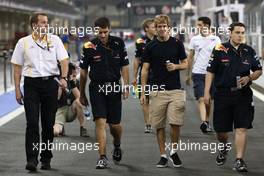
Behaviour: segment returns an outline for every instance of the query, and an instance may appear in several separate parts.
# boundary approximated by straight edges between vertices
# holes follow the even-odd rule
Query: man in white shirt
[[[204,90],[206,70],[209,60],[212,51],[216,44],[221,43],[221,40],[216,36],[211,34],[210,25],[211,27],[211,22],[210,18],[206,17],[199,17],[197,23],[197,27],[199,31],[199,35],[193,37],[190,42],[189,49],[190,49],[188,59],[189,66],[186,84],[189,85],[191,76],[190,77],[190,73],[192,69],[192,77],[194,90],[194,94],[198,102],[198,109],[200,114],[200,118],[202,122],[200,128],[203,133],[213,132],[209,124],[210,108],[210,103],[207,107],[204,102]],[[210,92],[213,93],[213,90]]]
[[[16,45],[11,61],[13,65],[14,69],[16,99],[19,104],[24,105],[27,124],[26,131],[26,150],[27,160],[26,169],[30,171],[36,171],[37,169],[39,149],[41,149],[40,158],[41,164],[41,169],[47,170],[50,169],[50,161],[52,157],[52,153],[50,149],[50,145],[53,141],[53,127],[55,119],[55,115],[57,110],[58,84],[54,79],[54,78],[59,76],[59,70],[57,62],[59,62],[61,66],[61,74],[60,85],[63,89],[67,87],[67,81],[66,83],[68,68],[68,55],[59,37],[54,35],[47,34],[48,18],[45,13],[34,13],[30,19],[30,25],[33,30],[32,34],[20,39]],[[39,114],[41,114],[42,138],[42,143],[40,143],[39,130]],[[24,95],[22,94],[20,86],[21,76],[24,76]]]

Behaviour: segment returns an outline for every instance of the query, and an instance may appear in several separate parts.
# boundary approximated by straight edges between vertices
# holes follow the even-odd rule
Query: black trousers
[[[48,143],[53,143],[53,126],[55,121],[55,117],[57,109],[57,105],[58,101],[57,99],[58,93],[58,86],[57,82],[53,78],[55,77],[49,77],[45,79],[41,78],[35,78],[25,77],[24,82],[24,105],[27,125],[26,126],[26,131],[25,142],[27,161],[32,161],[38,163],[38,157],[40,146],[41,145],[42,149],[40,155],[42,162],[49,161],[52,157],[52,151],[48,147]],[[42,139],[42,143],[40,144],[39,126],[39,115],[41,115],[41,121],[42,131],[41,135]]]

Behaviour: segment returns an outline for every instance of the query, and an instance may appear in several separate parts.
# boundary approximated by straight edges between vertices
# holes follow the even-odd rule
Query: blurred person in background
[[[137,84],[141,86],[141,74],[143,62],[142,61],[142,56],[144,51],[147,44],[156,37],[156,29],[154,23],[154,19],[150,18],[144,20],[142,26],[144,30],[145,34],[143,37],[137,39],[136,42],[136,52],[133,65],[133,80],[132,84],[133,84],[135,88]],[[145,104],[142,105],[143,115],[144,115],[145,129],[145,133],[150,133],[153,131],[152,130],[149,117],[149,102],[148,97],[147,95],[147,100]],[[141,92],[139,92],[139,100],[141,96]],[[150,74],[148,78],[151,79],[151,75]],[[149,84],[149,80],[148,83],[146,84]]]

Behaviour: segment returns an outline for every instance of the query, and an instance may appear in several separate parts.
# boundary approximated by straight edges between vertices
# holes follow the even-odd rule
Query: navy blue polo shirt
[[[179,64],[181,60],[183,60],[187,58],[184,46],[182,42],[177,39],[173,37],[170,37],[168,41],[162,42],[157,39],[157,38],[152,40],[145,48],[144,52],[143,53],[143,62],[149,63],[152,75],[152,78],[150,82],[150,85],[164,86],[165,90],[168,90],[181,89],[180,77],[180,73],[179,70],[176,70],[171,72],[167,71],[166,66],[166,62],[168,59],[171,63],[178,64]]]
[[[87,69],[90,65],[90,69],[89,76],[91,80],[91,81],[102,82],[112,82],[117,81],[119,80],[121,76],[120,72],[122,67],[128,65],[129,61],[127,55],[127,51],[126,51],[124,42],[121,38],[112,36],[109,36],[108,43],[107,45],[103,45],[100,40],[97,38],[93,40],[85,43],[83,49],[83,56],[80,62],[80,67],[83,69]]]
[[[217,89],[218,88],[227,88],[236,87],[237,85],[236,76],[240,76],[242,77],[250,75],[250,71],[262,70],[262,67],[259,61],[259,57],[256,54],[255,50],[251,47],[245,44],[240,44],[238,48],[239,49],[234,48],[229,42],[225,43],[216,45],[212,53],[207,69],[207,71],[215,74],[214,82]],[[252,82],[250,82],[245,86],[249,86]]]

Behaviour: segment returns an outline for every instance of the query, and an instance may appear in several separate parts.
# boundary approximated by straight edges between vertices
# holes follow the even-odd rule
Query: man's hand
[[[191,76],[187,75],[186,79],[185,82],[186,80],[186,85],[190,86],[191,84]]]
[[[66,89],[67,87],[67,81],[64,79],[60,79],[60,87],[61,85],[62,89]]]
[[[132,82],[132,85],[135,86],[137,85],[137,79],[135,77]]]
[[[128,98],[129,94],[129,87],[125,87],[122,93],[123,99],[124,100]]]
[[[140,102],[142,106],[143,105],[146,103],[146,98],[145,94],[142,94],[140,98]]]
[[[85,106],[89,106],[89,103],[86,97],[87,96],[83,96],[81,95],[79,99],[80,103]]]
[[[210,105],[211,97],[209,91],[205,91],[204,94],[204,101],[205,105]]]
[[[172,63],[168,63],[167,62],[166,67],[169,72],[176,70],[177,66],[177,65]]]
[[[19,103],[17,104],[23,105],[24,104],[23,101],[23,95],[20,89],[21,88],[19,88],[15,90],[16,96],[16,101]]]
[[[250,80],[251,79],[247,76],[243,77],[242,77],[238,80],[239,82],[242,86],[242,87],[246,85],[247,85]]]

